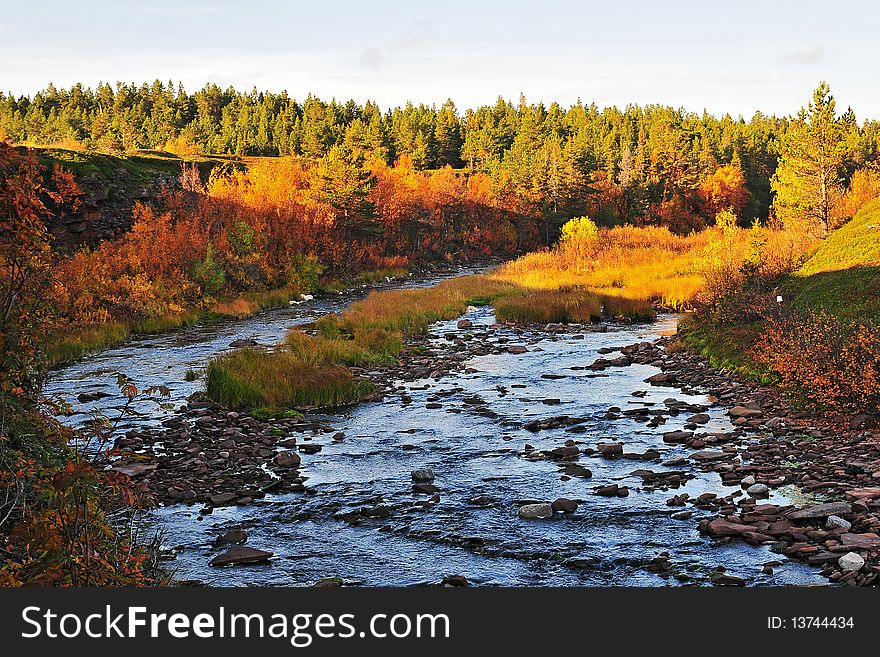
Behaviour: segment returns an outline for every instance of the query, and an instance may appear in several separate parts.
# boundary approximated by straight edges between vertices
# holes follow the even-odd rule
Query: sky
[[[76,83],[174,81],[193,91],[210,82],[243,90],[286,90],[295,98],[374,100],[383,108],[414,102],[440,105],[450,97],[460,110],[494,102],[499,97],[570,105],[580,100],[601,106],[657,103],[699,112],[750,116],[756,111],[778,115],[795,114],[821,80],[828,81],[841,110],[851,106],[859,118],[880,119],[880,86],[877,73],[880,5],[872,0],[701,0],[507,1],[445,0],[394,2],[387,0],[138,0],[0,0],[3,34],[0,40],[0,90],[29,96],[49,84],[67,88]]]

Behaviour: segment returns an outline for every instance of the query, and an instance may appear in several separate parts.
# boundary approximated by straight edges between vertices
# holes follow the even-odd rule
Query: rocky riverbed
[[[676,318],[642,326],[586,325],[523,327],[496,324],[490,309],[479,308],[460,319],[436,325],[427,337],[412,341],[399,366],[356,372],[378,384],[376,398],[349,409],[265,421],[219,408],[195,395],[183,411],[158,426],[130,430],[116,445],[126,455],[115,464],[149,488],[161,504],[155,523],[166,533],[167,555],[179,579],[216,584],[410,584],[421,583],[523,585],[803,584],[830,581],[862,586],[874,583],[878,569],[878,519],[873,515],[879,503],[880,455],[869,418],[859,418],[841,434],[838,422],[813,418],[788,406],[774,391],[711,369],[703,359],[678,349],[670,333]]]

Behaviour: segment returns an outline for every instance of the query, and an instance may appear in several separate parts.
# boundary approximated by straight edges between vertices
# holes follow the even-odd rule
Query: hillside
[[[876,199],[863,207],[851,221],[828,235],[796,271],[775,282],[783,299],[783,307],[797,311],[824,310],[837,322],[860,323],[880,320],[880,199]],[[683,343],[709,359],[713,366],[729,368],[757,378],[764,378],[766,370],[754,362],[752,350],[766,332],[768,324],[766,317],[755,316],[748,304],[749,294],[744,294],[742,298],[732,302],[728,307],[735,308],[742,303],[739,313],[728,311],[724,317],[712,312],[705,312],[685,319],[679,326],[679,333]]]
[[[862,208],[851,221],[829,235],[798,271],[789,277],[782,286],[783,295],[791,299],[792,306],[798,309],[824,309],[839,319],[857,320],[880,319],[880,199],[876,199]]]
[[[148,202],[157,197],[162,189],[178,189],[182,164],[196,163],[202,180],[206,180],[212,169],[219,164],[244,165],[238,158],[204,157],[193,160],[184,160],[172,154],[158,151],[145,151],[124,155],[108,155],[93,152],[37,147],[35,151],[39,162],[50,170],[56,164],[72,172],[83,194],[78,212],[55,217],[49,224],[57,248],[68,251],[84,246],[93,246],[102,240],[116,237],[130,228],[132,219],[131,209],[137,201]]]

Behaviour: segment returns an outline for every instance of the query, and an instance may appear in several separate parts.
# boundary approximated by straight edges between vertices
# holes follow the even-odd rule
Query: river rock
[[[238,495],[234,493],[220,493],[208,496],[208,500],[213,507],[219,507],[231,505],[238,497]]]
[[[529,351],[525,346],[519,345],[511,345],[507,347],[507,352],[510,354],[521,354],[525,353]]]
[[[125,474],[133,478],[154,470],[158,467],[158,463],[126,463],[112,466],[112,470]]]
[[[746,581],[742,578],[726,574],[720,574],[712,577],[712,584],[716,586],[745,586]]]
[[[237,527],[229,530],[223,534],[217,537],[213,543],[214,547],[222,547],[228,545],[232,545],[245,543],[247,540],[247,533],[242,529]]]
[[[755,476],[750,475],[743,478],[740,482],[741,488],[748,488],[756,484]]]
[[[854,552],[848,552],[840,557],[838,560],[838,564],[844,572],[851,572],[860,570],[865,564],[865,559],[860,555]]]
[[[846,492],[847,499],[852,500],[868,500],[880,498],[880,488],[874,487],[855,489]]]
[[[518,513],[519,517],[523,519],[545,519],[553,517],[553,510],[550,504],[544,503],[539,503],[537,504],[527,504],[520,507]]]
[[[468,319],[462,319],[457,322],[457,329],[469,329],[473,327],[473,322]]]
[[[680,443],[685,441],[693,436],[693,432],[689,431],[678,430],[676,431],[667,432],[663,434],[663,441],[666,443]]]
[[[231,548],[222,554],[212,559],[209,563],[212,566],[218,566],[242,564],[255,563],[266,561],[274,555],[273,552],[256,549],[244,546],[236,545]]]
[[[567,498],[558,498],[552,503],[551,507],[553,511],[563,513],[574,513],[578,507],[578,503]]]
[[[737,536],[745,533],[754,531],[754,526],[732,522],[717,518],[712,520],[708,524],[708,533],[715,536]]]
[[[413,481],[420,482],[429,482],[434,480],[434,474],[432,469],[428,468],[420,468],[414,469],[411,473],[411,477]]]
[[[81,403],[90,403],[111,396],[107,393],[99,391],[91,393],[82,393],[77,396],[77,400]]]
[[[441,587],[468,587],[469,585],[467,578],[461,575],[451,575],[445,577],[441,582]]]
[[[604,457],[615,457],[623,454],[623,445],[619,443],[598,443],[597,448],[600,454]]]
[[[818,504],[803,507],[787,514],[787,519],[796,520],[809,519],[827,517],[831,515],[844,515],[849,514],[853,511],[851,505],[845,502],[832,502],[828,503]]]
[[[695,424],[705,424],[709,422],[710,418],[709,414],[703,413],[699,413],[687,418],[687,422]]]
[[[853,525],[850,522],[836,515],[829,515],[824,526],[829,530],[842,529],[845,531],[849,531]]]
[[[750,496],[758,498],[759,497],[769,497],[769,488],[764,484],[756,483],[748,487],[746,491]]]
[[[284,468],[297,468],[301,463],[301,457],[294,451],[288,450],[277,453],[273,460],[277,466]]]
[[[691,458],[701,461],[712,461],[729,458],[733,455],[722,451],[714,450],[702,450],[691,453]]]
[[[728,415],[734,418],[750,418],[761,417],[764,413],[760,410],[742,405],[740,406],[735,406],[728,411]]]
[[[859,549],[871,549],[880,548],[880,536],[874,533],[855,534],[851,533],[845,533],[840,536],[840,540],[844,546]]]

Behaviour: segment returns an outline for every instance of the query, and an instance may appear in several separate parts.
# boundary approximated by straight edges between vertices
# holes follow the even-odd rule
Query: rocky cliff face
[[[115,238],[132,226],[132,210],[136,202],[149,203],[155,201],[164,189],[174,190],[180,187],[179,177],[163,171],[156,171],[135,176],[127,167],[119,166],[109,170],[97,171],[84,175],[76,175],[76,180],[83,193],[77,211],[59,214],[50,221],[48,227],[55,239],[55,247],[64,251],[71,251],[84,246],[94,246],[103,240]]]

